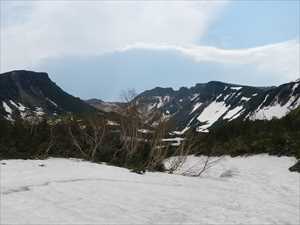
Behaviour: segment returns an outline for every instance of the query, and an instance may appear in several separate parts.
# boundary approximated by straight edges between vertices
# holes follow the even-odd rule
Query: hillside
[[[0,116],[1,116],[12,121],[12,117],[18,115],[22,117],[22,118],[45,115],[50,116],[67,113],[69,112],[79,114],[97,112],[94,108],[87,104],[83,101],[65,92],[50,79],[48,73],[40,73],[36,72],[19,70],[0,74]]]
[[[199,131],[204,132],[224,121],[232,121],[236,119],[245,120],[243,119],[258,120],[269,120],[273,118],[281,118],[300,105],[300,80],[275,87],[255,87],[231,84],[215,81],[202,84],[197,84],[193,87],[189,88],[183,87],[178,90],[174,90],[171,88],[162,88],[158,87],[144,92],[137,96],[135,101],[141,111],[150,115],[156,115],[158,111],[164,117],[174,122],[179,133],[183,133],[191,128],[195,128]],[[156,120],[153,116],[153,122]]]
[[[198,154],[205,154],[220,155],[227,154],[235,156],[240,155],[245,155],[265,153],[281,156],[283,155],[294,156],[299,159],[300,157],[300,107],[298,107],[280,119],[264,120],[253,120],[255,121],[247,120],[246,121],[240,120],[235,120],[229,123],[223,123],[216,127],[212,128],[209,133],[196,133],[195,150]]]

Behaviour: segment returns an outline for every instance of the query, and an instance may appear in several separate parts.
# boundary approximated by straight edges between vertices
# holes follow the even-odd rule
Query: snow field
[[[300,177],[298,173],[291,173],[287,169],[295,163],[295,158],[285,157],[276,157],[264,155],[258,155],[249,157],[224,157],[201,177],[187,177],[179,174],[188,170],[197,171],[201,168],[205,158],[201,157],[189,156],[185,164],[173,175],[165,173],[147,173],[143,175],[131,173],[127,169],[73,159],[60,159],[52,158],[45,160],[4,160],[0,162],[1,170],[1,219],[0,224],[250,224],[300,224]]]

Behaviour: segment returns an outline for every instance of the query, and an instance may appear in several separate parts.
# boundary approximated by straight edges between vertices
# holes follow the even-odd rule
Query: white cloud
[[[94,55],[140,42],[176,45],[183,45],[195,43],[203,36],[222,8],[227,3],[223,1],[205,1],[157,2],[141,1],[137,2],[129,1],[112,2],[94,1],[31,1],[17,2],[1,1],[3,25],[1,29],[1,71],[19,68],[27,68],[37,64],[41,59],[52,58],[64,55]]]
[[[158,1],[120,2],[90,1],[1,1],[1,55],[0,59],[1,65],[0,70],[5,71],[15,69],[33,69],[43,60],[71,55],[82,56],[91,56],[100,55],[105,52],[122,51],[127,51],[131,49],[139,49],[169,51],[176,51],[198,62],[215,62],[226,65],[254,65],[259,71],[272,73],[276,80],[290,80],[298,78],[300,74],[300,50],[299,41],[290,41],[245,49],[222,49],[214,47],[197,45],[226,4],[226,1],[181,1],[165,2]]]
[[[300,74],[300,45],[298,41],[292,40],[284,42],[278,43],[246,49],[222,49],[210,46],[188,45],[184,47],[176,45],[165,45],[141,43],[127,46],[116,51],[128,51],[134,49],[140,49],[162,51],[175,51],[185,55],[198,62],[212,62],[224,64],[245,65],[254,65],[260,72],[273,73],[274,79],[285,80],[291,80],[299,78]]]

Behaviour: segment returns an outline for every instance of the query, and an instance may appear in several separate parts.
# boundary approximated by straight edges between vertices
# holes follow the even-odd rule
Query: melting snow
[[[48,98],[47,99],[50,103],[56,107],[58,106],[55,102]]]
[[[242,89],[242,87],[229,87],[234,90],[238,90]]]
[[[166,102],[167,103],[170,99],[170,96],[166,96],[160,97],[162,96],[156,96],[156,98],[160,101],[156,104],[156,108],[160,108],[164,106]]]
[[[224,102],[218,102],[214,101],[206,107],[203,111],[197,118],[200,122],[204,122],[207,123],[198,127],[199,131],[207,131],[207,127],[208,128],[212,125],[227,111],[230,106],[226,106]]]
[[[199,98],[199,94],[194,94],[191,99],[191,101],[195,100],[198,96]]]
[[[17,108],[21,111],[25,111],[26,109],[26,107],[20,103],[18,103],[19,107]]]
[[[242,93],[243,92],[239,92],[237,93],[236,93],[235,97],[237,97],[241,95]]]
[[[41,116],[45,115],[45,113],[41,107],[36,107],[35,113],[37,116]]]
[[[238,106],[233,109],[229,110],[223,118],[224,119],[232,119],[233,117],[236,118],[241,114],[239,113],[243,108],[242,106]]]
[[[178,137],[174,137],[176,138],[166,138],[161,140],[164,142],[171,142],[171,145],[174,146],[179,146],[184,139],[185,138]]]
[[[268,94],[267,94],[264,99],[262,103],[258,106],[258,109],[261,108],[266,101],[269,96]]]
[[[3,104],[4,109],[8,114],[12,114],[12,109],[8,106],[6,102],[2,102],[2,106]]]
[[[146,134],[148,133],[152,133],[154,132],[148,129],[138,129],[138,132]]]
[[[190,129],[191,128],[187,126],[187,128],[186,126],[183,130],[179,131],[174,131],[171,133],[178,135],[183,135],[186,131]]]
[[[288,168],[295,163],[295,159],[287,157],[276,157],[264,155],[258,155],[249,157],[225,157],[204,173],[202,177],[188,177],[157,172],[141,175],[130,173],[127,169],[92,163],[73,159],[23,160],[5,160],[6,165],[1,165],[1,207],[0,216],[2,224],[220,224],[300,224],[300,178],[299,174],[289,172]],[[205,158],[189,156],[185,164],[176,173],[189,170],[196,171],[201,168]]]
[[[277,101],[271,105],[270,106],[262,107],[261,107],[253,113],[250,117],[251,120],[256,120],[258,119],[263,120],[265,119],[270,120],[274,117],[277,118],[281,118],[294,109],[300,105],[300,99],[299,97],[295,103],[296,97],[294,96],[292,96],[286,104],[282,105],[278,102]]]
[[[189,113],[191,114],[199,108],[202,104],[201,102],[197,102],[193,107],[192,111]]]
[[[241,99],[241,101],[248,101],[252,98],[245,97],[243,96]]]
[[[220,94],[216,97],[216,101],[217,100],[222,97],[223,94],[222,93]]]
[[[25,111],[26,109],[26,107],[20,103],[17,103],[17,104],[13,101],[11,100],[9,101],[10,103],[11,104],[15,107],[20,111]]]
[[[19,107],[14,101],[10,100],[9,99],[10,104],[11,104],[17,108]]]
[[[114,121],[108,120],[107,123],[107,125],[112,126],[119,126],[120,124]]]
[[[225,101],[232,96],[232,94],[228,94],[230,95],[225,96],[224,101]]]
[[[292,89],[292,93],[294,93],[294,92],[298,87],[300,84],[300,83],[295,83]]]

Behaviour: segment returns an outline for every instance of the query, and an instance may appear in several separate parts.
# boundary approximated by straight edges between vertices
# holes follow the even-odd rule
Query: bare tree
[[[97,117],[92,117],[84,121],[80,120],[74,121],[73,117],[71,123],[68,127],[68,132],[71,139],[73,145],[77,148],[84,158],[94,161],[97,152],[101,149],[101,145],[103,144],[104,138],[106,134],[106,119]]]
[[[107,123],[106,122],[104,119],[96,120],[98,121],[90,120],[89,119],[89,124],[91,128],[92,132],[90,136],[87,132],[87,139],[91,146],[90,152],[90,156],[92,160],[95,160],[95,158],[97,151],[103,143],[104,138],[106,134]]]
[[[219,157],[213,157],[213,152],[214,152],[216,147],[215,147],[212,149],[204,155],[203,156],[202,158],[199,158],[198,162],[197,162],[189,168],[185,170],[182,174],[182,175],[189,176],[199,177],[201,176],[207,171],[221,161],[224,157],[225,156]]]
[[[168,144],[162,140],[167,136],[168,132],[168,122],[163,120],[162,117],[155,128],[154,127],[150,138],[149,139],[150,149],[149,158],[147,162],[146,168],[152,170],[156,168],[161,165],[163,161],[166,157],[168,152],[169,144]]]
[[[146,113],[140,113],[136,99],[136,93],[134,89],[130,89],[126,91],[123,91],[121,95],[124,102],[125,102],[125,106],[122,111],[123,116],[121,119],[120,126],[121,132],[120,139],[123,147],[118,151],[116,151],[113,158],[121,151],[125,151],[126,159],[127,160],[144,148],[143,144],[147,143],[149,147],[149,153],[148,158],[144,165],[145,168],[151,170],[158,168],[168,156],[169,152],[170,144],[166,143],[164,140],[168,134],[171,122],[165,119],[162,113],[157,112],[155,115],[156,119],[156,127],[146,123],[150,120]],[[197,143],[195,136],[186,136],[184,141],[178,146],[171,146],[174,151],[168,166],[169,173],[173,173],[184,165],[188,156],[192,153],[193,149]],[[199,170],[199,164],[197,164],[197,170],[191,170],[195,168],[194,166],[183,172],[182,175],[191,176],[200,176],[207,170],[220,160],[213,159],[209,154]],[[150,136],[146,138],[140,134],[139,129],[147,125],[150,127],[152,132]]]
[[[54,131],[53,127],[50,127],[49,136],[49,141],[48,145],[45,150],[42,157],[45,158],[47,158],[49,155],[50,150],[52,149],[56,142],[56,137],[55,139]]]
[[[191,152],[192,151],[193,143],[189,141],[189,139],[185,138],[187,139],[183,141],[180,146],[178,146],[173,154],[173,155],[169,161],[169,169],[168,167],[169,173],[173,173],[184,165],[188,156]]]
[[[189,168],[182,173],[182,175],[187,176],[200,177],[201,175],[212,167],[216,165],[217,163],[223,159],[223,157],[216,158],[216,159],[208,155],[207,157],[206,155],[204,161],[201,162],[199,161],[194,165]],[[200,168],[199,166],[200,164]]]
[[[122,151],[126,151],[126,156],[127,160],[137,152],[140,145],[143,140],[141,135],[140,134],[139,129],[142,125],[143,124],[140,113],[138,110],[137,106],[134,101],[134,100],[136,96],[137,95],[135,90],[133,89],[129,89],[125,91],[122,91],[121,96],[122,100],[124,101],[125,105],[123,108],[121,113],[122,115],[120,123],[121,134],[120,137],[122,145]],[[116,151],[115,155],[118,153]]]
[[[54,129],[51,125],[49,129],[48,143],[46,142],[42,143],[40,147],[39,145],[39,150],[36,155],[35,158],[40,159],[44,159],[48,157],[49,155],[50,150],[53,148],[56,142],[56,138],[54,134]],[[34,133],[35,133],[39,132],[37,128],[38,124],[34,124],[30,123],[30,132],[34,137]],[[47,121],[44,121],[44,122],[48,124]],[[44,128],[42,129],[46,129],[48,128]]]
[[[132,89],[122,90],[120,96],[121,100],[125,103],[126,103],[127,107],[129,105],[131,105],[135,104],[134,99],[136,98],[137,94],[136,90],[133,87]]]
[[[183,169],[188,156],[191,155],[194,149],[197,145],[197,139],[196,137],[188,136],[183,142],[177,149],[169,161],[169,173],[173,173],[177,170],[179,169]],[[187,176],[200,177],[201,175],[212,167],[216,165],[217,163],[223,159],[223,157],[216,158],[212,157],[212,152],[214,151],[212,151],[207,154],[202,157],[204,158],[199,158],[199,160],[191,166],[183,171],[180,172],[181,175]]]

